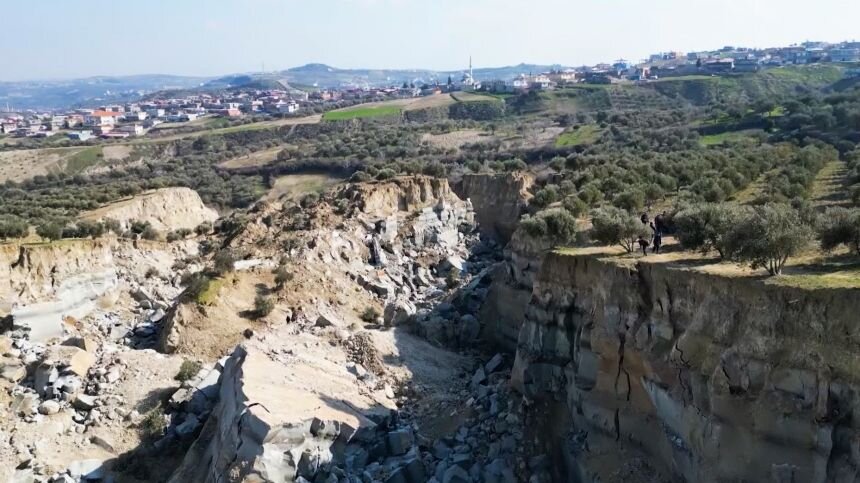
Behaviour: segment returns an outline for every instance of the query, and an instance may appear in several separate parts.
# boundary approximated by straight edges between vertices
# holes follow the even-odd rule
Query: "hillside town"
[[[860,76],[860,41],[833,43],[807,41],[796,45],[761,49],[727,46],[714,51],[692,52],[671,51],[657,53],[638,61],[620,60],[588,66],[554,69],[539,73],[524,72],[512,78],[477,79],[470,59],[468,68],[457,78],[405,81],[401,84],[380,86],[349,85],[321,88],[294,88],[286,81],[277,81],[277,86],[267,89],[238,86],[211,92],[202,91],[181,95],[168,91],[153,94],[144,101],[82,108],[59,112],[16,111],[8,106],[0,112],[0,135],[23,137],[45,138],[60,134],[74,141],[87,141],[94,138],[115,139],[142,136],[161,124],[175,126],[205,118],[222,118],[236,120],[247,116],[276,118],[312,114],[356,103],[435,95],[459,91],[479,91],[496,94],[517,94],[580,84],[616,84],[657,81],[666,78],[698,75],[713,76],[742,75],[768,69],[797,65],[834,63],[844,65],[846,76]]]

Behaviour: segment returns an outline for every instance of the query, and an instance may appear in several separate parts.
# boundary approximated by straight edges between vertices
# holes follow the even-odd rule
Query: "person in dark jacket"
[[[662,232],[657,229],[656,223],[651,223],[650,227],[652,230],[652,240],[653,242],[652,253],[658,254],[662,243]]]
[[[642,250],[644,256],[647,256],[647,249],[649,245],[649,241],[642,236],[640,235],[637,240],[637,242]]]

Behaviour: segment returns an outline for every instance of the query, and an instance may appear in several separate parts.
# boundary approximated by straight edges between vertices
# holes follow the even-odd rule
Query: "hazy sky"
[[[501,66],[523,62],[572,65],[590,64],[619,58],[638,59],[652,52],[716,48],[724,45],[773,46],[814,39],[830,41],[860,39],[860,0],[118,0],[5,0],[0,3],[0,80],[12,80],[150,73],[212,75],[251,71],[282,69],[315,61],[339,67],[459,69],[465,66],[471,53],[476,66]]]

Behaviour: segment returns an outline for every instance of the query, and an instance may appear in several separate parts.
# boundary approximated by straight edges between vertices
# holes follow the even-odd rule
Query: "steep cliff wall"
[[[860,410],[860,323],[860,294],[855,290],[804,290],[768,284],[756,278],[730,278],[706,274],[678,265],[624,261],[592,255],[549,253],[543,260],[519,336],[512,383],[528,397],[547,402],[565,401],[563,419],[571,432],[555,435],[560,438],[584,431],[589,436],[577,446],[590,448],[577,454],[555,454],[559,461],[573,462],[566,477],[591,482],[600,455],[613,454],[623,462],[626,448],[643,453],[657,470],[690,481],[856,482],[860,457],[860,424],[853,413]],[[578,451],[569,438],[554,445],[570,453]]]
[[[540,271],[544,253],[550,248],[546,241],[534,239],[518,228],[503,251],[504,260],[493,268],[492,281],[487,296],[481,308],[480,317],[484,327],[483,338],[511,353],[515,352],[521,326],[525,316],[525,311],[531,296],[535,279]]]
[[[473,204],[479,226],[483,234],[497,239],[503,243],[507,243],[511,238],[517,227],[520,217],[524,212],[531,196],[528,191],[534,182],[533,176],[526,173],[506,173],[493,175],[485,174],[468,174],[464,176],[458,190],[464,199],[470,199]]]

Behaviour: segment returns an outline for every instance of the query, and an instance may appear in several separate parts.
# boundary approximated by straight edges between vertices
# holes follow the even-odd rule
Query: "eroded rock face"
[[[84,213],[80,218],[99,221],[108,218],[118,221],[123,229],[128,229],[132,221],[149,222],[155,230],[162,232],[180,229],[193,229],[204,222],[214,222],[218,217],[217,212],[205,206],[197,192],[189,188],[179,187],[159,189],[136,196],[131,199],[114,203],[90,212]]]
[[[531,196],[528,191],[534,182],[533,176],[526,173],[506,173],[502,174],[465,174],[459,190],[464,198],[472,201],[481,232],[485,235],[497,239],[504,244],[510,240],[517,227],[520,217],[525,211]]]
[[[596,256],[548,254],[542,263],[519,336],[512,383],[528,397],[541,401],[566,400],[565,418],[571,435],[584,430],[591,450],[628,446],[646,454],[652,464],[689,481],[853,482],[858,477],[860,426],[853,413],[860,407],[860,387],[856,369],[860,332],[855,315],[860,312],[860,298],[854,290],[801,290],[765,284],[758,280],[720,277],[662,264],[638,263],[628,267]],[[560,441],[557,448],[566,447],[567,475],[589,475],[589,455]]]

